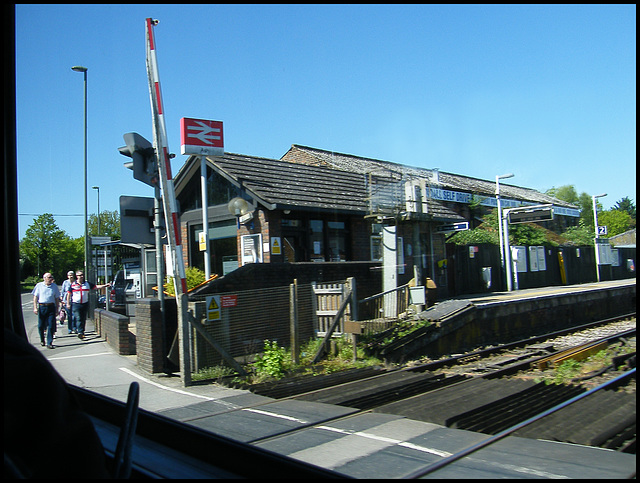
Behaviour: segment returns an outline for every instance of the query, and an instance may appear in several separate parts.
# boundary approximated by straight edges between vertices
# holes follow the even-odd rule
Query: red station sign
[[[181,140],[181,154],[194,155],[220,155],[224,154],[223,130],[223,125],[222,121],[218,121],[187,118],[181,118],[180,124]]]

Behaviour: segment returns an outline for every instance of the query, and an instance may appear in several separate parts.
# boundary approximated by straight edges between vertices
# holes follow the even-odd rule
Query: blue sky
[[[97,192],[90,187],[100,186],[100,210],[118,210],[120,195],[153,197],[152,188],[134,180],[117,148],[124,145],[122,134],[135,131],[152,141],[151,113],[145,62],[145,18],[159,19],[155,33],[170,152],[177,153],[171,164],[174,176],[188,157],[180,154],[179,122],[184,117],[224,121],[225,151],[278,159],[296,144],[491,180],[498,174],[515,173],[509,183],[542,191],[569,184],[590,195],[609,193],[600,200],[606,210],[626,196],[636,201],[636,5],[543,6],[323,5],[36,5],[16,5],[16,66],[19,238],[38,214],[53,213],[58,226],[74,238],[83,235],[83,75],[70,69],[74,64],[88,67],[88,213],[97,211]]]

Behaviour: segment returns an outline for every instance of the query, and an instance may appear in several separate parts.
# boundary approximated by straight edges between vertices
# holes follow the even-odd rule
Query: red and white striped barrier
[[[174,279],[179,277],[181,284],[175,283],[176,297],[187,292],[185,267],[182,255],[182,247],[178,217],[178,213],[172,177],[164,114],[164,107],[162,99],[156,53],[156,45],[153,28],[159,22],[150,18],[146,18],[146,38],[147,42],[146,59],[151,105],[153,116],[154,144],[158,160],[165,219],[168,230],[169,245],[175,274]]]

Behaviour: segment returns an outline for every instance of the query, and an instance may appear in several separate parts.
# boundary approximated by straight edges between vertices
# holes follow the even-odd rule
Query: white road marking
[[[54,357],[50,357],[47,359],[51,361],[54,360],[61,360],[79,358],[84,358],[97,356],[108,355],[113,355],[113,352],[105,352],[101,353],[89,354],[84,355],[64,356]]]
[[[155,386],[159,388],[167,390],[176,393],[212,401],[217,399],[213,398],[196,394],[191,393],[177,389],[171,388],[160,384],[150,380],[135,373],[127,368],[121,367],[120,370],[144,382]]]
[[[345,430],[328,426],[319,426],[316,428],[348,435],[353,435],[387,443],[393,444],[443,457],[451,456],[452,453],[422,446],[391,438],[379,436],[366,432]]]
[[[310,422],[293,417],[267,411],[249,408],[244,408],[243,411],[251,412],[264,415],[296,422],[303,424],[307,424]]]

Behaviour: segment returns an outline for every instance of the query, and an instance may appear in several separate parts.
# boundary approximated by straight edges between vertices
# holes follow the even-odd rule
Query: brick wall
[[[188,227],[186,223],[180,223],[180,233],[181,237],[182,253],[183,261],[185,268],[189,266],[188,259],[188,248],[189,244],[188,233]]]
[[[165,299],[165,317],[167,326],[166,335],[163,331],[159,300],[154,298],[136,299],[135,309],[136,331],[136,347],[137,361],[140,368],[150,373],[167,372],[169,363],[167,357],[177,324],[175,299],[169,298]]]
[[[102,309],[95,309],[94,316],[96,331],[119,355],[132,355],[136,354],[136,341],[135,337],[129,330],[129,317]]]
[[[326,163],[318,158],[311,156],[307,153],[298,149],[294,148],[288,151],[281,159],[284,161],[301,164],[304,164],[312,166],[326,166]]]
[[[271,236],[280,236],[280,229],[279,231],[281,217],[280,212],[276,211],[270,212],[260,209],[256,209],[252,220],[245,224],[241,224],[238,230],[237,243],[237,253],[239,263],[242,263],[242,236],[247,235],[251,235],[262,234],[262,244],[271,247]],[[282,255],[272,255],[270,249],[267,251],[262,250],[262,263],[270,263],[283,261]]]

